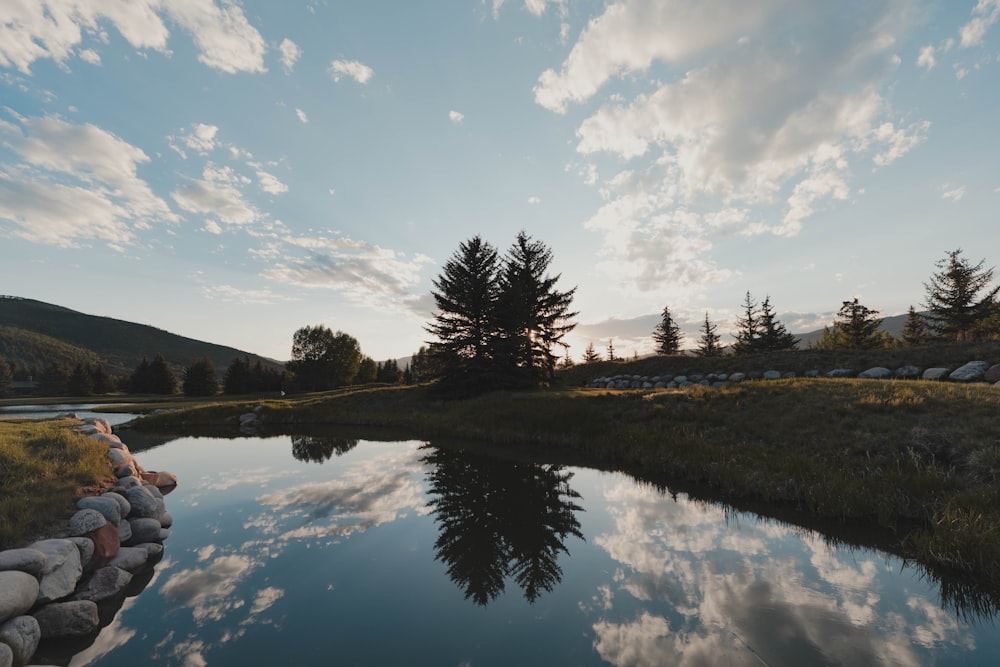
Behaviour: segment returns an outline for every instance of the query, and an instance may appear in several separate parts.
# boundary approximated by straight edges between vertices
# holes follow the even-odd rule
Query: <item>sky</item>
[[[844,301],[854,299],[888,317],[922,305],[935,264],[956,248],[986,268],[1000,264],[1000,0],[621,0],[238,1],[234,0],[0,0],[0,292],[133,322],[287,361],[296,329],[319,324],[351,334],[374,360],[408,356],[430,339],[424,328],[433,316],[432,283],[460,243],[478,234],[504,252],[522,230],[551,249],[559,289],[575,289],[576,328],[566,339],[577,361],[588,343],[628,356],[653,352],[652,332],[666,305],[694,347],[706,313],[729,342],[746,293],[769,301],[790,332],[807,332],[829,324]]]

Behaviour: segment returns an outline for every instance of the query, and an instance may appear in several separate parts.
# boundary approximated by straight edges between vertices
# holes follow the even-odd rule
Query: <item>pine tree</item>
[[[926,319],[923,315],[919,314],[911,304],[908,311],[907,318],[904,324],[901,335],[902,340],[906,345],[913,346],[920,345],[928,342],[932,335]]]
[[[882,319],[876,317],[879,311],[870,309],[860,303],[856,296],[852,301],[844,301],[833,325],[840,337],[841,346],[852,349],[868,349],[881,346],[882,340],[878,334]]]
[[[616,361],[617,359],[614,352],[613,338],[609,338],[607,349],[607,355],[609,361]]]
[[[769,301],[769,296],[766,296],[762,304],[758,321],[759,336],[756,345],[759,350],[765,352],[771,352],[796,350],[799,342],[795,336],[787,331],[783,324],[778,321]]]
[[[743,306],[744,311],[742,317],[738,318],[736,324],[735,342],[731,345],[734,354],[741,355],[750,354],[758,351],[758,343],[761,332],[760,326],[758,306],[748,290],[745,295],[745,300]]]
[[[94,392],[92,375],[89,366],[79,363],[73,369],[67,386],[68,393],[74,396],[90,396]]]
[[[219,387],[218,378],[213,363],[206,357],[202,357],[185,368],[182,383],[182,391],[185,396],[214,396],[218,393]]]
[[[946,252],[946,257],[935,264],[940,270],[933,274],[929,283],[924,283],[926,292],[928,317],[935,332],[946,338],[957,341],[975,338],[977,331],[977,324],[991,315],[1000,287],[989,288],[993,275],[993,269],[983,270],[984,260],[973,266],[961,256],[962,249]]]
[[[173,372],[170,368],[162,354],[157,353],[153,361],[149,363],[148,369],[149,373],[149,385],[147,391],[154,394],[170,395],[177,391],[177,382]]]
[[[595,350],[592,340],[588,345],[584,352],[583,359],[583,363],[593,363],[601,360],[601,355]]]
[[[671,315],[668,306],[665,306],[662,312],[661,320],[655,329],[652,335],[654,341],[657,354],[666,355],[674,355],[678,353],[680,349],[682,337],[680,329]]]
[[[0,355],[0,396],[6,395],[10,390],[13,379],[13,370],[3,355]]]
[[[706,310],[704,323],[701,329],[702,335],[699,340],[699,344],[695,352],[698,356],[705,357],[712,357],[721,356],[723,352],[720,342],[720,338],[716,332],[717,326],[710,321],[707,310]]]

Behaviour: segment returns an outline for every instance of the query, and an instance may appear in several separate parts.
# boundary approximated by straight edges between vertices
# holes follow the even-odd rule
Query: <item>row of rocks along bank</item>
[[[76,503],[77,511],[69,520],[65,538],[39,540],[27,547],[0,551],[0,667],[23,667],[35,658],[52,665],[39,646],[71,644],[81,649],[93,641],[99,631],[112,620],[126,596],[138,594],[149,580],[153,565],[162,557],[164,541],[173,522],[162,497],[178,484],[173,473],[148,471],[141,467],[105,419],[85,419],[76,429],[108,447],[107,456],[117,481],[102,494],[82,498]]]
[[[822,374],[818,369],[804,372],[803,377],[850,378],[855,377],[863,379],[916,379],[959,382],[985,382],[1000,387],[1000,364],[991,365],[985,361],[971,361],[957,368],[937,367],[924,369],[914,366],[903,366],[894,371],[884,367],[874,367],[859,373],[850,368],[837,368]],[[682,388],[697,385],[720,387],[748,380],[772,380],[796,377],[796,372],[760,371],[726,373],[722,372],[705,374],[640,376],[636,375],[617,375],[596,378],[586,384],[587,387],[614,389],[640,389]]]

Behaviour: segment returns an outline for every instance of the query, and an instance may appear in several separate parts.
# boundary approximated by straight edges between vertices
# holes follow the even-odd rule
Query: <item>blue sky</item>
[[[746,291],[770,301],[790,331],[809,331],[831,322],[842,301],[854,298],[888,316],[920,305],[935,262],[957,247],[973,262],[1000,263],[996,212],[1000,203],[1000,0],[941,1],[663,0],[588,1],[286,2],[210,0],[0,0],[0,291],[155,327],[285,360],[296,328],[319,323],[352,334],[375,360],[410,355],[427,339],[431,282],[460,243],[477,233],[504,250],[521,229],[550,246],[562,289],[576,288],[577,330],[567,339],[577,359],[590,340],[602,351],[611,336],[620,355],[652,351],[650,333],[667,304],[694,343],[706,310],[728,339]]]

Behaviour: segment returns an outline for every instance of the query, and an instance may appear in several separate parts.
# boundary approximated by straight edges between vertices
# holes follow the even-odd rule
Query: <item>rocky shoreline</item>
[[[836,368],[823,373],[817,369],[804,372],[802,377],[811,377],[877,379],[917,379],[968,383],[983,382],[1000,387],[1000,364],[991,364],[985,361],[971,361],[957,368],[941,367],[922,368],[910,365],[900,367],[894,370],[884,367],[873,367],[859,373],[850,368]],[[616,389],[669,389],[690,387],[696,385],[720,387],[749,380],[773,380],[796,377],[796,372],[761,371],[680,375],[620,375],[597,377],[584,385],[591,388]]]
[[[91,644],[103,627],[110,623],[126,598],[139,594],[151,578],[153,565],[161,559],[172,519],[165,506],[164,495],[178,485],[173,473],[144,470],[105,419],[85,419],[75,429],[106,445],[110,468],[116,478],[114,485],[101,494],[82,498],[76,503],[77,511],[68,521],[67,538],[43,539],[23,548],[0,551],[0,667],[22,667],[37,659],[45,664],[60,664],[46,652],[62,653],[71,645],[74,653]]]

